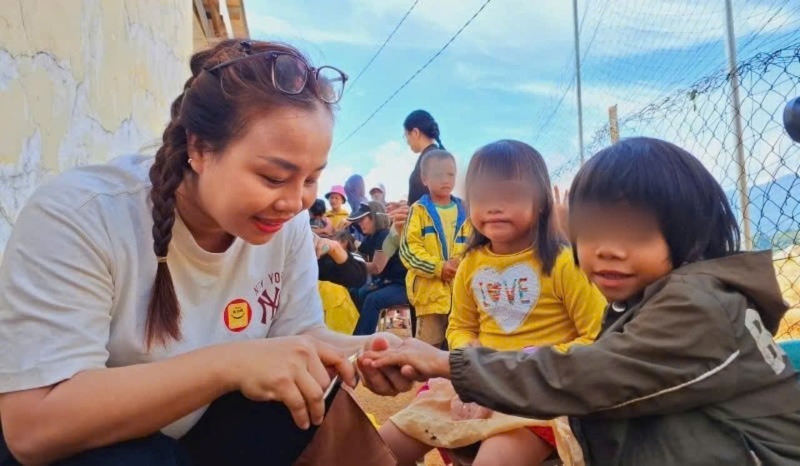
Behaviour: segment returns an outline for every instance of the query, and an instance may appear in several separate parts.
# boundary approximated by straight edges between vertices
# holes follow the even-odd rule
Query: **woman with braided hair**
[[[423,183],[421,177],[421,161],[424,155],[431,150],[438,149],[444,149],[441,139],[440,130],[438,124],[429,112],[420,109],[412,112],[407,116],[403,124],[406,141],[409,147],[415,154],[419,154],[415,167],[409,179],[409,187],[407,204],[412,205],[420,199],[424,194],[428,194],[428,190]]]
[[[5,251],[0,277],[0,464],[121,465],[290,464],[309,441],[325,412],[323,394],[334,374],[354,385],[355,370],[345,357],[364,348],[384,348],[400,342],[387,334],[376,338],[343,336],[325,329],[317,287],[317,265],[307,209],[316,198],[318,177],[326,164],[332,138],[333,108],[341,96],[347,75],[332,67],[313,68],[295,48],[275,43],[225,41],[191,57],[191,76],[171,108],[171,118],[155,157],[122,157],[106,164],[69,170],[37,190],[22,210]],[[364,383],[376,393],[388,395],[411,388],[399,372],[359,367]]]

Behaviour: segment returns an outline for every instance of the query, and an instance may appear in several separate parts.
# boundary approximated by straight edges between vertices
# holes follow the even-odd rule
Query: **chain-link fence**
[[[756,249],[769,249],[773,250],[775,269],[785,298],[792,307],[779,333],[779,338],[800,337],[800,144],[794,143],[785,133],[782,123],[782,112],[787,101],[800,94],[800,41],[768,53],[760,53],[739,64],[743,148],[745,157],[744,168],[737,161],[737,135],[733,122],[731,74],[724,71],[717,72],[627,115],[620,115],[618,123],[620,137],[644,135],[662,138],[682,146],[700,158],[726,190],[743,227],[742,205],[747,205],[750,238],[742,238]],[[592,154],[611,143],[610,124],[594,132],[587,147],[587,154]],[[554,178],[561,178],[577,169],[579,162],[577,158],[564,163],[553,171]],[[746,189],[740,189],[746,179]]]

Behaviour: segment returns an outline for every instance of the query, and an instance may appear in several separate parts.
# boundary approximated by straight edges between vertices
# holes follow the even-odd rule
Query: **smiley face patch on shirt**
[[[243,299],[235,299],[226,306],[223,317],[224,323],[229,330],[235,332],[240,332],[246,328],[247,328],[252,318],[252,310],[248,302]]]

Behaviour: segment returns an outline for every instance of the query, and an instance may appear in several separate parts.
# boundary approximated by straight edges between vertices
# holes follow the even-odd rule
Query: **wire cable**
[[[483,4],[461,28],[424,64],[417,70],[399,87],[364,120],[361,124],[339,143],[335,147],[340,147],[348,141],[355,135],[365,126],[391,101],[409,84],[437,58],[452,44],[455,40],[477,17],[492,0],[486,0]]]
[[[348,87],[347,92],[351,91],[355,85],[383,50],[398,30],[406,20],[417,5],[420,0],[415,0],[411,7],[407,10],[405,14],[373,56],[369,60],[363,68],[359,72]]]

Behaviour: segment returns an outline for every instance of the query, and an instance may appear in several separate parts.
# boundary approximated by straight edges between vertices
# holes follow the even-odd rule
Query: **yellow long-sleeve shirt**
[[[450,348],[459,348],[477,340],[483,346],[499,350],[514,351],[529,346],[554,346],[561,351],[573,344],[588,344],[594,341],[600,330],[606,300],[574,263],[571,250],[564,248],[559,255],[549,276],[543,273],[542,264],[531,249],[510,255],[496,255],[485,246],[466,255],[460,265],[453,284],[453,309],[450,317],[447,338]]]
[[[332,210],[328,210],[324,216],[330,220],[333,227],[336,230],[340,229],[342,224],[348,219],[349,213],[344,210],[340,210],[336,212]]]

